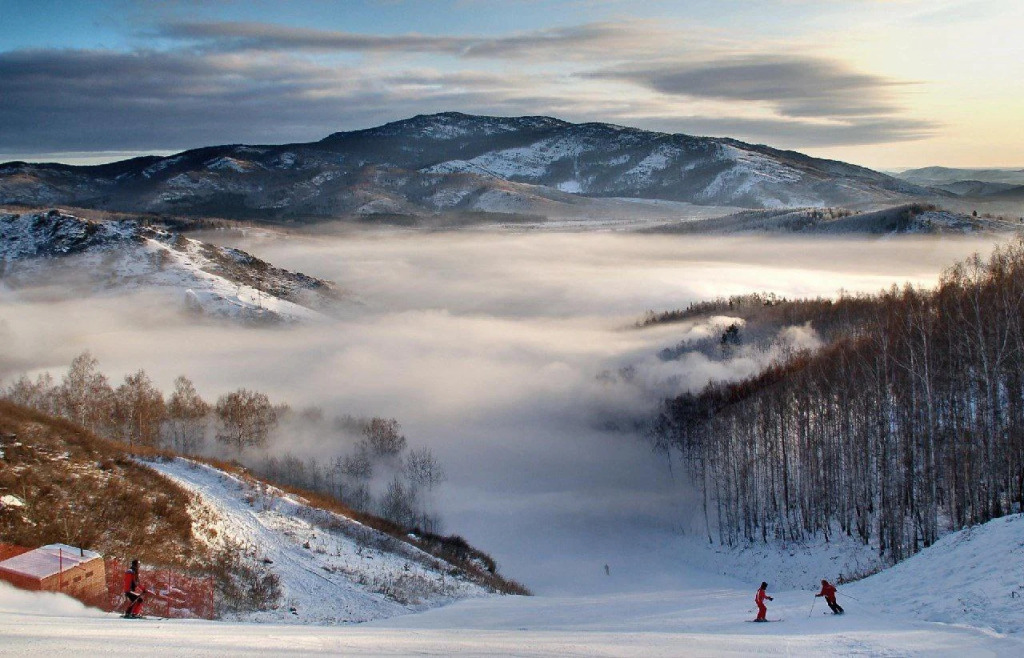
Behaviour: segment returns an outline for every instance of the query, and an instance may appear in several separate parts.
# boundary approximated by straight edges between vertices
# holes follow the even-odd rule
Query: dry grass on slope
[[[57,542],[78,546],[124,561],[135,557],[148,567],[161,567],[213,576],[217,583],[219,611],[261,609],[273,603],[259,593],[266,575],[226,545],[217,551],[195,536],[205,531],[204,520],[192,518],[192,495],[167,478],[137,462],[126,446],[93,434],[70,422],[0,399],[0,496],[15,496],[23,505],[0,505],[0,542],[29,548]],[[358,512],[327,496],[270,482],[266,483],[302,497],[312,507],[343,515],[379,532],[391,543],[416,547],[445,562],[474,582],[501,593],[528,594],[524,586],[501,577],[489,556],[469,546],[462,538],[420,534],[373,515]],[[216,467],[256,482],[256,478],[234,463],[205,460]],[[159,459],[171,454],[135,449],[134,456]]]
[[[122,559],[139,558],[144,564],[191,570],[204,568],[211,560],[202,546],[193,540],[193,521],[188,512],[190,495],[169,480],[133,461],[123,446],[90,433],[76,425],[0,399],[0,496],[16,496],[24,505],[0,507],[0,541],[30,547],[61,541]]]

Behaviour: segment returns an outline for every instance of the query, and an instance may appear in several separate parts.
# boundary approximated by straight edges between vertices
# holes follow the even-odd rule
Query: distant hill
[[[994,192],[990,195],[993,199],[997,200],[1020,201],[1024,201],[1024,185],[1020,185],[996,192]]]
[[[557,215],[583,205],[621,197],[760,208],[888,203],[936,192],[863,167],[733,140],[654,132],[602,123],[575,124],[548,117],[493,117],[445,113],[415,117],[365,130],[335,133],[318,142],[283,145],[226,145],[189,150],[170,157],[145,157],[99,166],[79,167],[56,164],[7,163],[0,166],[0,203],[40,206],[60,204],[103,209],[293,221],[346,217],[376,219],[414,218],[437,213],[496,213],[506,215]]]
[[[646,229],[646,233],[720,234],[763,232],[771,233],[846,234],[877,235],[886,234],[961,234],[985,232],[1015,232],[1021,229],[1020,223],[948,211],[926,204],[905,204],[875,211],[858,213],[843,209],[825,209],[813,208],[770,210],[751,210],[709,219],[677,221]]]
[[[336,305],[343,297],[333,283],[275,267],[243,251],[216,246],[134,221],[98,221],[85,219],[56,210],[46,212],[0,215],[0,278],[14,287],[40,285],[56,279],[67,281],[69,286],[83,287],[90,292],[107,290],[117,292],[151,286],[174,291],[187,309],[211,315],[248,321],[292,321],[314,318]]]
[[[996,195],[1021,187],[1010,183],[996,182],[987,182],[975,180],[961,180],[951,183],[936,184],[934,187],[961,196],[969,196],[974,197]]]
[[[899,178],[915,185],[939,187],[969,181],[985,183],[1007,184],[1013,186],[1024,185],[1024,169],[992,169],[954,168],[934,166],[905,170],[895,175]]]

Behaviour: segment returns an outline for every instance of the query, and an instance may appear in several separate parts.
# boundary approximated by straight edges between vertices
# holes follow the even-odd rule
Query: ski
[[[744,620],[745,622],[750,623],[761,623],[780,622],[784,620],[783,618],[779,618],[777,619],[767,619],[763,621],[751,620]]]
[[[162,617],[146,615],[138,615],[126,617],[123,615],[119,615],[120,618],[128,620],[152,620],[159,621],[169,619],[166,617]]]

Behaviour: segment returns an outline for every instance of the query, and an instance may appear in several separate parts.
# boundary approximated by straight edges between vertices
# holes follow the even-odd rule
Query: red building
[[[52,544],[0,561],[0,578],[20,588],[29,590],[62,592],[86,602],[103,601],[107,593],[105,565],[102,556],[97,553],[62,544]]]

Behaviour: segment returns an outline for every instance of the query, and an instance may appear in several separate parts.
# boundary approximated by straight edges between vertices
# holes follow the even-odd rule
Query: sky
[[[0,0],[0,161],[18,159],[90,163],[216,144],[314,142],[333,132],[370,127],[424,113],[451,111],[508,116],[544,114],[575,122],[600,121],[676,133],[731,137],[883,169],[932,165],[990,167],[1024,166],[1024,38],[1024,3],[1017,0],[522,0],[310,0],[301,2],[157,0]]]

